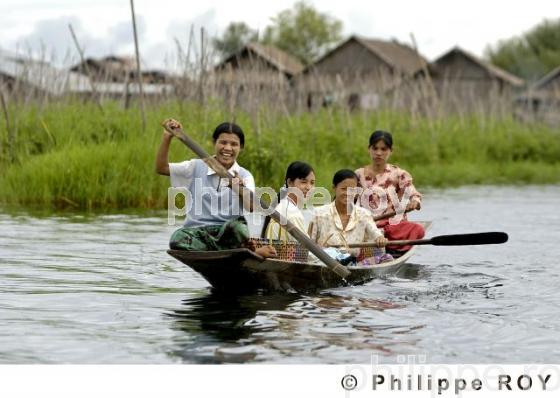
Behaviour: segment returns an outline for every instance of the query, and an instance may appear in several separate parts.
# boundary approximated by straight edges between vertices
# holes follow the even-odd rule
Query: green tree
[[[258,31],[251,29],[245,22],[231,22],[228,26],[221,37],[215,38],[213,40],[214,47],[224,58],[238,52],[248,43],[257,40],[258,36]]]
[[[304,1],[300,1],[295,4],[293,8],[282,11],[276,16],[272,18],[272,24],[266,28],[263,40],[264,44],[271,44],[289,53],[299,59],[305,64],[308,65],[331,48],[341,40],[342,22],[332,17],[327,14],[321,13]]]
[[[530,30],[519,37],[514,37],[506,40],[500,41],[494,46],[489,46],[486,48],[485,55],[490,62],[512,73],[528,80],[536,80],[560,65],[560,19],[555,20],[545,20]]]

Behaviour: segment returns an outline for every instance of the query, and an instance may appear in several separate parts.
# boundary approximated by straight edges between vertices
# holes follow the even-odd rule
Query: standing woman
[[[279,202],[275,209],[305,234],[304,219],[301,209],[303,202],[309,193],[315,186],[315,176],[313,168],[307,163],[299,161],[295,161],[289,165],[286,172],[284,185],[279,194]],[[277,240],[292,242],[297,241],[285,228],[267,216],[262,230],[261,237]]]
[[[420,210],[421,206],[422,195],[417,191],[413,184],[411,175],[406,171],[394,165],[387,163],[392,153],[393,141],[392,135],[388,132],[378,130],[371,134],[368,148],[371,159],[371,163],[355,171],[364,190],[360,198],[360,205],[379,215],[387,214],[397,210],[404,211],[400,206],[406,206],[406,210]],[[420,239],[424,237],[425,231],[422,225],[408,221],[404,213],[401,220],[398,224],[392,225],[388,218],[377,223],[378,227],[384,230],[385,237],[390,240],[397,240]],[[409,250],[411,246],[396,247],[387,246],[392,252],[401,253]]]

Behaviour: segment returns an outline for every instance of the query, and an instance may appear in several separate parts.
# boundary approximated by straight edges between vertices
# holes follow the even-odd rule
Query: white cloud
[[[410,43],[410,32],[414,33],[421,52],[431,60],[456,44],[481,56],[486,45],[495,43],[499,40],[521,34],[546,18],[560,18],[560,1],[532,0],[530,6],[525,3],[511,3],[505,8],[503,2],[476,0],[461,3],[442,0],[428,0],[424,1],[402,0],[379,2],[360,0],[312,0],[313,7],[343,21],[345,34],[353,33],[385,39],[396,38],[400,41]],[[0,4],[0,23],[3,39],[1,46],[13,50],[24,42],[36,49],[43,43],[61,59],[67,51],[76,54],[66,25],[71,21],[89,56],[102,56],[113,52],[133,54],[134,49],[131,28],[129,0],[3,0]],[[182,0],[134,0],[141,34],[140,47],[144,63],[151,67],[162,67],[165,59],[176,57],[175,36],[186,49],[191,24],[195,27],[195,46],[200,44],[199,32],[202,25],[210,36],[220,32],[232,21],[244,21],[252,27],[261,31],[270,23],[270,18],[282,10],[292,6],[296,0],[283,0],[256,3],[252,0],[208,0],[197,2],[186,2]]]
[[[56,63],[68,65],[76,62],[79,56],[70,32],[69,25],[73,28],[80,46],[86,57],[98,57],[113,53],[130,53],[133,49],[133,41],[132,26],[130,21],[119,22],[108,28],[107,34],[94,36],[85,28],[81,19],[75,16],[64,16],[58,18],[42,20],[35,23],[31,32],[18,38],[11,46],[26,54],[30,53],[37,57],[43,57]],[[138,16],[137,21],[139,38],[145,37],[146,31],[146,23],[144,17]]]

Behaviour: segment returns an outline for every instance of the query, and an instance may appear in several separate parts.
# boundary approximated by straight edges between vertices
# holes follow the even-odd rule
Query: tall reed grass
[[[165,208],[167,201],[167,178],[156,175],[154,168],[155,155],[161,138],[160,122],[167,117],[179,118],[188,133],[212,152],[211,133],[216,125],[225,120],[235,120],[246,131],[246,146],[238,161],[253,173],[258,185],[279,188],[286,168],[292,160],[305,160],[314,166],[319,184],[329,188],[332,175],[338,168],[357,168],[370,162],[367,150],[369,134],[376,129],[388,130],[394,134],[395,145],[391,161],[411,172],[419,189],[431,186],[454,186],[468,184],[557,183],[560,179],[560,133],[543,125],[527,125],[506,117],[495,118],[477,115],[434,118],[414,116],[393,110],[351,113],[344,109],[326,109],[313,113],[284,114],[261,107],[256,114],[238,113],[233,116],[221,105],[208,102],[203,106],[176,101],[151,106],[147,113],[147,130],[142,134],[140,113],[137,108],[122,109],[117,102],[105,102],[103,112],[92,102],[71,102],[57,101],[42,107],[30,105],[23,109],[11,109],[17,116],[17,134],[15,144],[15,160],[10,162],[8,132],[4,124],[0,124],[0,203],[83,208]],[[171,146],[170,161],[181,161],[194,156],[176,140]]]

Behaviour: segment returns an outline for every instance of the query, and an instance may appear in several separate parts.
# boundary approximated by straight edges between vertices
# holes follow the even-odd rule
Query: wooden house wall
[[[399,74],[394,74],[392,68],[383,60],[356,41],[351,41],[317,63],[309,71],[295,78],[295,86],[309,109],[327,105],[332,102],[342,105],[346,104],[351,108],[374,109],[380,105],[380,100],[385,92],[399,83],[402,79]]]
[[[560,97],[560,72],[550,80],[544,85],[541,87],[540,91],[543,91],[549,94]]]

